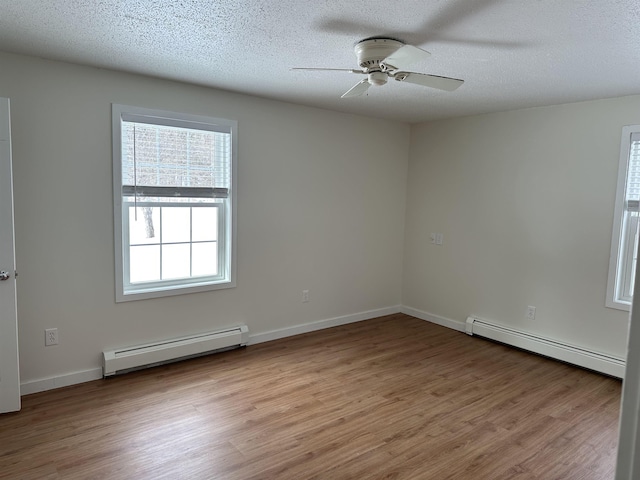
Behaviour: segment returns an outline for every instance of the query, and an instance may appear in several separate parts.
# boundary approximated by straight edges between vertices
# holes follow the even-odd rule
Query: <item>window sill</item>
[[[214,283],[194,284],[186,286],[178,286],[157,288],[143,288],[132,290],[125,292],[121,290],[116,293],[116,303],[173,296],[177,295],[197,293],[218,290],[233,288],[236,286],[234,281],[225,280]]]
[[[607,299],[605,307],[625,311],[630,312],[631,308],[631,304],[629,303],[625,303],[611,300]]]

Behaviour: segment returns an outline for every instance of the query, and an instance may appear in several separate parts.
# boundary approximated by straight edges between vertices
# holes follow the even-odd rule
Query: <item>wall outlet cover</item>
[[[45,346],[59,345],[58,330],[57,328],[52,328],[50,329],[46,329],[45,332]]]

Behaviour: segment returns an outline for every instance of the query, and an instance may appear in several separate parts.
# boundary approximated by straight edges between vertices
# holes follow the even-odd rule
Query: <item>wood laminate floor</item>
[[[614,475],[621,381],[490,342],[403,315],[397,314],[116,377],[23,397],[23,411],[0,416],[0,479],[373,479],[496,480],[517,479],[612,480]]]

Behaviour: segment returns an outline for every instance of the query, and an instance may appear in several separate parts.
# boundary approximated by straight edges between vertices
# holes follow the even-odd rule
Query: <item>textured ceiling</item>
[[[359,114],[410,122],[640,93],[640,2],[636,0],[404,0],[393,1],[313,0],[93,0],[0,0],[0,50],[155,76],[291,102]],[[411,67],[414,71],[465,79],[465,84],[452,93],[399,82],[371,88],[366,96],[344,99],[339,96],[362,78],[347,72],[290,71],[291,67],[357,68],[353,45],[362,38],[387,34],[432,52],[429,59]]]

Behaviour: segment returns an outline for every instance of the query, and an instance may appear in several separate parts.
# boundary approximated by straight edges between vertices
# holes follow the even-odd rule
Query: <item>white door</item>
[[[18,355],[17,316],[14,239],[13,198],[9,99],[0,97],[0,413],[20,410],[20,389]]]
[[[622,395],[620,422],[620,430],[618,447],[617,464],[615,480],[637,480],[640,476],[640,287],[640,268],[636,268],[635,292],[631,312],[626,367]]]

